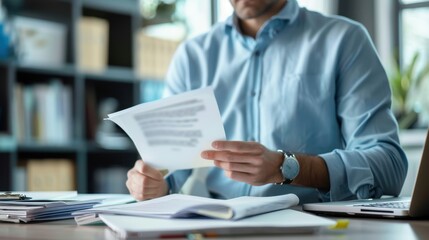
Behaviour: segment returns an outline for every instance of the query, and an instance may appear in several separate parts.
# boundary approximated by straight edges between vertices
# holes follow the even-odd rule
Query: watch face
[[[298,162],[295,158],[291,157],[287,157],[285,160],[282,170],[285,177],[285,178],[293,180],[298,174],[299,172],[300,167]]]

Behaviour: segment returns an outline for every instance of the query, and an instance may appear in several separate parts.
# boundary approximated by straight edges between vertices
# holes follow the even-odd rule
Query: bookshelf
[[[107,175],[125,173],[139,156],[134,146],[109,149],[100,146],[95,139],[94,132],[100,122],[98,114],[99,105],[106,99],[113,98],[117,100],[117,110],[130,107],[141,102],[141,77],[136,76],[136,46],[135,39],[141,23],[137,0],[22,0],[22,3],[14,15],[54,22],[66,27],[66,46],[64,64],[57,66],[41,66],[25,63],[15,59],[0,60],[0,191],[9,190],[26,190],[26,167],[31,160],[39,160],[66,159],[73,162],[76,188],[80,193],[110,191],[100,187],[104,181],[108,184],[123,180],[123,176],[104,176],[103,169]],[[70,137],[61,142],[55,141],[55,134],[46,130],[48,137],[44,140],[39,139],[41,133],[32,129],[30,137],[19,131],[20,122],[18,110],[22,104],[17,96],[17,86],[22,86],[21,92],[32,91],[34,95],[41,95],[35,89],[41,88],[48,93],[51,85],[70,91],[70,123],[66,126],[58,127],[58,129],[68,129]],[[103,72],[89,72],[80,70],[78,66],[78,54],[79,20],[83,17],[95,17],[105,20],[109,25],[107,67]],[[114,192],[126,191],[125,182],[121,182]],[[38,111],[44,108],[42,103],[52,104],[52,101],[38,102]],[[64,92],[56,95],[60,100]],[[23,134],[21,139],[18,134]],[[116,127],[118,132],[122,131]]]

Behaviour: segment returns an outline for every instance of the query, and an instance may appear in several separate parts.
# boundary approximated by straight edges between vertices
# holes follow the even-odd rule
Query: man
[[[207,86],[213,86],[223,120],[228,141],[217,141],[212,144],[214,149],[202,151],[201,156],[209,161],[213,161],[217,167],[210,169],[206,179],[206,186],[212,198],[231,198],[245,195],[264,196],[294,193],[298,195],[301,203],[319,201],[328,201],[398,195],[406,176],[407,160],[398,142],[397,126],[390,109],[390,90],[386,76],[366,31],[360,24],[341,17],[328,17],[299,7],[296,0],[230,0],[235,12],[225,23],[218,23],[210,32],[187,42],[179,48],[174,58],[167,77],[167,94],[175,94]],[[192,171],[177,171],[164,180],[162,174],[139,160],[128,173],[127,187],[132,195],[139,200],[154,198],[173,192],[178,192]]]

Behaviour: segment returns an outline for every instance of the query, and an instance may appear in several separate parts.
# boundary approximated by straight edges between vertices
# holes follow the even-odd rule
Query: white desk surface
[[[412,239],[429,239],[429,219],[425,220],[406,220],[384,219],[348,218],[350,221],[349,228],[341,230],[333,230],[325,229],[315,234],[284,235],[260,236],[256,235],[252,236],[232,237],[228,239],[325,239],[355,240],[384,239]],[[77,226],[72,219],[68,220],[38,223],[22,224],[4,223],[0,223],[0,239],[42,239],[46,240],[55,239],[109,239],[109,228],[103,225],[91,226]]]

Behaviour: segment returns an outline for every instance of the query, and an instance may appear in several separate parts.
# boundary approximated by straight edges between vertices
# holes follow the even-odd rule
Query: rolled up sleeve
[[[391,93],[386,75],[367,33],[361,26],[356,26],[350,34],[348,39],[344,43],[343,50],[339,55],[339,65],[336,89],[337,117],[340,127],[345,149],[338,149],[320,155],[325,161],[328,169],[331,189],[327,194],[330,201],[358,198],[377,198],[383,195],[399,195],[407,172],[407,159],[399,144],[397,124],[391,110]]]

